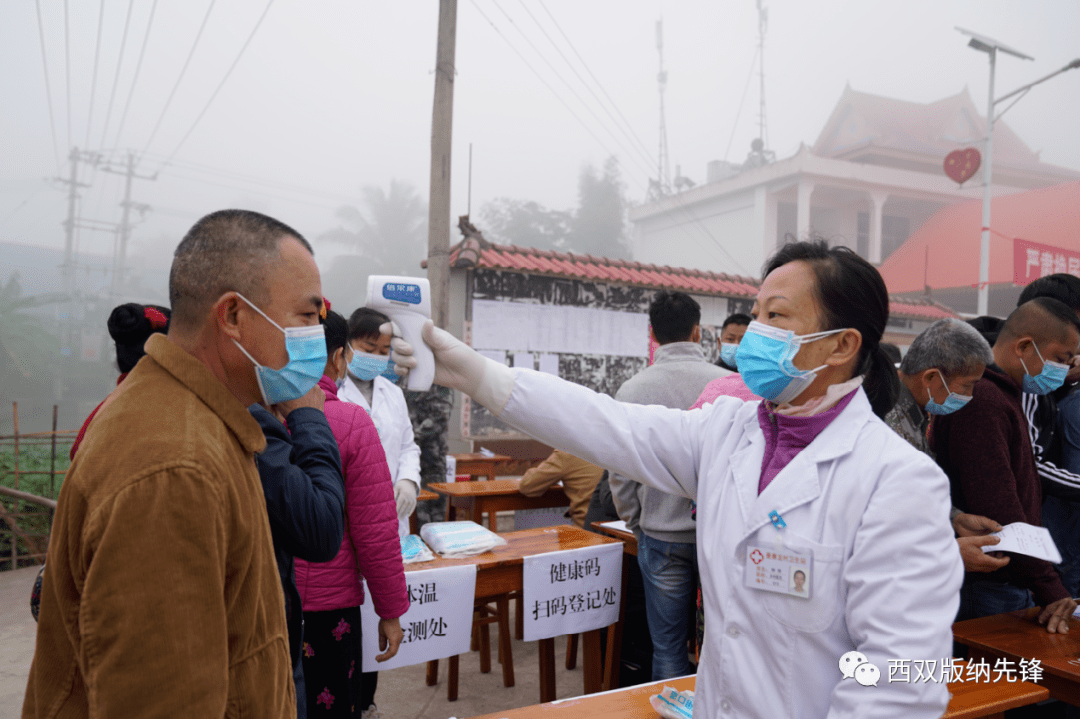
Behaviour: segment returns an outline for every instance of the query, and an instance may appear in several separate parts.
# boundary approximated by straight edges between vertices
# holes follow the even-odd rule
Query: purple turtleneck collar
[[[850,402],[858,390],[858,387],[839,400],[834,406],[819,414],[807,417],[782,415],[769,410],[765,401],[761,402],[758,409],[758,420],[765,437],[765,448],[758,490],[759,494],[764,490],[784,467],[788,465],[797,454],[811,443],[843,410]]]

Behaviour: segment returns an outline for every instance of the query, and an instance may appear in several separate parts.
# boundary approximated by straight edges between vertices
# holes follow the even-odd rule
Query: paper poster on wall
[[[505,364],[506,362],[507,352],[503,350],[478,350],[478,354],[486,358],[488,358],[501,364]]]
[[[545,353],[539,355],[538,361],[539,371],[550,374],[555,376],[559,376],[559,357],[557,354]]]
[[[513,367],[518,368],[535,369],[535,364],[534,355],[529,352],[516,352],[513,356]]]
[[[623,546],[621,542],[532,556],[523,558],[524,641],[529,641],[589,631],[614,624],[619,618]]]
[[[381,664],[374,659],[380,652],[378,646],[378,616],[375,612],[370,591],[365,583],[366,602],[361,606],[362,628],[363,672],[382,671],[468,653],[470,644],[476,583],[476,565],[464,565],[406,572],[407,591],[410,602],[409,610],[399,618],[404,637],[396,656]]]
[[[584,307],[532,304],[487,300],[474,300],[472,304],[472,346],[478,350],[528,351],[534,353],[566,353],[645,357],[648,352],[648,314]]]

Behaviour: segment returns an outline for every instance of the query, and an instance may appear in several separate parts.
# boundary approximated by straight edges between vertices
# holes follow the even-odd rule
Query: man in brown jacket
[[[293,364],[281,328],[316,325],[322,302],[319,274],[307,242],[288,226],[257,213],[229,210],[200,219],[177,248],[170,276],[171,326],[167,337],[156,335],[146,344],[147,355],[108,399],[90,425],[60,492],[46,565],[35,655],[30,672],[22,717],[296,717],[283,599],[263,496],[253,456],[266,446],[263,433],[246,406],[265,400],[253,361],[263,366],[258,372]]]
[[[580,527],[584,527],[584,521],[592,494],[605,471],[599,467],[560,450],[555,450],[546,460],[539,465],[526,471],[519,485],[519,491],[526,496],[533,497],[541,496],[551,487],[561,481],[565,492],[570,500],[569,514],[573,522]]]

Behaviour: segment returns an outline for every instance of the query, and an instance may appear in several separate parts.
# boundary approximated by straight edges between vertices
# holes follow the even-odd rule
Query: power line
[[[143,149],[143,154],[148,149],[157,133],[167,113],[173,99],[185,75],[208,21],[216,0],[211,0],[207,10],[188,55],[182,68],[179,76],[171,92],[148,140]]]
[[[71,148],[71,132],[72,128],[71,115],[71,79],[70,56],[70,41],[68,0],[64,0],[64,26],[65,48],[66,86],[66,96],[67,136],[67,145]]]
[[[637,136],[631,124],[625,117],[617,105],[607,92],[603,85],[589,67],[585,60],[571,40],[563,30],[560,25],[546,5],[543,0],[539,0],[540,4],[557,29],[579,60],[586,71],[596,84],[619,116],[622,120],[626,127],[634,137],[639,146],[644,149],[648,157],[648,151],[643,142]]]
[[[96,93],[96,84],[100,50],[104,12],[105,0],[101,0],[100,6],[98,27],[92,76],[91,94],[89,104],[86,137],[84,145],[89,148],[93,112]]]
[[[585,88],[592,96],[620,131],[630,142],[632,147],[640,153],[650,165],[653,160],[648,151],[638,137],[627,132],[612,113],[586,81],[581,74],[528,7],[524,0],[518,0],[522,7],[548,40]]]
[[[331,199],[345,203],[351,202],[355,199],[346,195],[319,191],[308,188],[273,180],[269,180],[237,172],[191,162],[178,162],[174,160],[168,163],[169,167],[192,171],[231,180],[266,186],[273,189],[281,190],[323,198]],[[163,157],[154,153],[147,153],[147,157],[159,159]],[[164,163],[161,171],[168,171]]]
[[[167,166],[187,140],[198,125],[201,120],[241,59],[260,27],[274,1],[268,0],[266,7],[233,62],[201,111],[168,158],[162,167]]]
[[[332,210],[337,210],[341,205],[333,205],[286,197],[271,193],[231,184],[216,182],[204,179],[180,174],[173,172],[169,172],[168,175],[172,177],[185,180],[223,188],[236,190],[242,192],[260,195],[288,202],[307,205]]]
[[[47,60],[42,18],[41,13],[40,0],[36,0],[36,7],[43,64],[45,85],[54,153],[57,164],[57,176],[61,173],[60,157],[58,149],[54,113],[51,95],[51,88]]]
[[[102,132],[102,137],[100,145],[104,146],[108,126],[110,119],[123,60],[132,11],[134,4],[134,0],[129,0],[129,5],[124,26],[114,79]]]
[[[154,18],[158,0],[153,0],[147,25],[132,81],[131,87],[119,124],[114,142],[114,146],[119,146],[119,142],[124,125],[135,93],[135,89],[140,73],[143,60],[146,50]],[[104,135],[102,139],[102,144],[104,144]]]
[[[578,101],[592,116],[598,123],[611,137],[622,150],[627,153],[628,158],[636,163],[639,169],[643,169],[639,159],[629,150],[585,100],[580,96],[576,90],[561,74],[525,33],[514,21],[512,17],[503,9],[497,0],[491,0],[498,10],[504,14],[510,23],[526,41],[533,50],[555,75],[570,91]],[[648,170],[645,175],[648,176]]]

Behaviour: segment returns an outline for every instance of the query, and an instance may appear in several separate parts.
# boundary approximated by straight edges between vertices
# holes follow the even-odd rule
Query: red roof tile
[[[543,274],[675,289],[691,292],[750,298],[756,297],[759,283],[755,278],[704,271],[694,268],[675,268],[637,262],[507,245],[496,245],[485,242],[477,264],[480,268],[512,270]],[[898,297],[890,297],[890,311],[892,315],[923,320],[933,320],[959,316],[950,309],[926,298]],[[451,250],[450,259],[452,267],[457,261],[461,247],[460,243]]]

